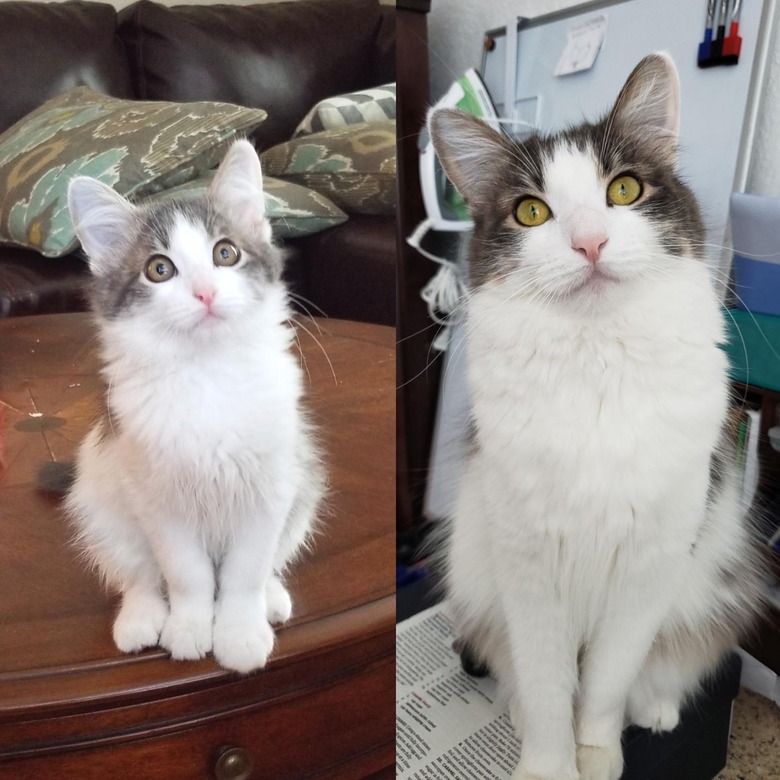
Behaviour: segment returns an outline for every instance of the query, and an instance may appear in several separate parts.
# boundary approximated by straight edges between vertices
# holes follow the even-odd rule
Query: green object
[[[112,187],[120,194],[135,199],[188,181],[219,163],[233,140],[252,131],[264,121],[267,112],[224,103],[209,102],[181,103],[117,99],[81,86],[56,96],[17,122],[0,135],[0,242],[33,249],[48,257],[60,257],[79,247],[67,206],[67,184],[76,175],[89,175]]]
[[[268,149],[260,157],[265,175],[297,184],[318,192],[348,214],[393,215],[396,209],[396,121],[385,121],[347,125],[296,138]]]
[[[349,218],[346,214],[321,194],[294,183],[263,176],[263,186],[265,197],[266,213],[271,224],[274,238],[285,239],[309,235],[343,223]],[[139,202],[153,204],[168,200],[188,200],[204,197],[215,173],[211,171],[197,177],[191,181],[153,195]]]
[[[732,379],[743,383],[780,392],[780,317],[753,313],[740,309],[725,309],[728,331],[728,341],[724,348],[728,355],[731,365],[730,374]]]
[[[462,95],[455,104],[457,108],[480,118],[485,117],[485,107],[483,101],[475,88],[474,78],[469,71],[457,79],[457,85],[462,91]],[[470,216],[464,199],[452,183],[448,182],[449,186],[445,188],[444,197],[449,206],[461,221],[470,220]]]

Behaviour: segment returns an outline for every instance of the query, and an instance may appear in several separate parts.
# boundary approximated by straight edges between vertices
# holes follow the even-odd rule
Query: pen
[[[704,40],[699,44],[699,48],[697,61],[700,66],[704,66],[710,59],[711,55],[712,37],[712,33],[714,22],[714,17],[717,0],[708,0],[707,16],[705,25]]]
[[[728,37],[724,40],[722,52],[724,64],[737,64],[741,48],[742,39],[739,35],[739,22],[742,4],[742,0],[735,0],[734,6],[732,12],[730,29]]]
[[[729,0],[721,0],[717,31],[717,35],[712,45],[711,53],[711,57],[715,64],[720,64],[720,59],[722,55],[727,21]]]

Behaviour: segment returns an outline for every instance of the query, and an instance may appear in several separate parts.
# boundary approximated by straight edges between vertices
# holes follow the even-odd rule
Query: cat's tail
[[[35,486],[40,491],[57,496],[64,496],[71,488],[75,480],[75,461],[47,461],[40,466],[37,472]]]

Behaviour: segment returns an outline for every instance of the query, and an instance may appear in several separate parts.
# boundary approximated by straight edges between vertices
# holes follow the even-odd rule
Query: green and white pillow
[[[331,97],[318,102],[300,123],[293,134],[294,138],[344,126],[365,123],[378,123],[396,119],[396,83],[390,83],[380,87],[363,90],[358,92]]]
[[[363,123],[329,130],[297,138],[271,148],[261,155],[263,170],[268,175],[301,185],[319,192],[349,214],[390,215],[395,214],[396,200],[396,125],[392,120],[379,123]]]
[[[266,119],[266,111],[217,102],[180,103],[122,100],[98,93],[81,86],[51,99],[0,135],[0,242],[34,249],[51,258],[72,252],[78,245],[67,207],[67,183],[76,175],[92,176],[114,188],[119,193],[134,199],[190,180],[199,173],[216,166],[235,137],[248,134]]]
[[[309,235],[343,223],[348,219],[347,215],[328,199],[314,191],[293,183],[263,176],[263,185],[267,215],[271,224],[274,238],[279,240]],[[214,176],[215,171],[209,171],[188,182],[150,196],[140,203],[155,203],[170,199],[183,200],[199,198],[204,196]]]

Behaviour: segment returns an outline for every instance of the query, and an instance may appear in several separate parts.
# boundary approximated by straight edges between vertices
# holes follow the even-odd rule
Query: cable
[[[466,293],[466,287],[462,280],[456,263],[448,259],[433,254],[422,248],[420,244],[423,238],[431,228],[432,224],[431,219],[424,219],[406,240],[408,244],[425,257],[441,266],[437,272],[429,281],[421,292],[421,297],[426,303],[430,317],[437,323],[442,325],[447,324],[447,318],[457,307]]]

